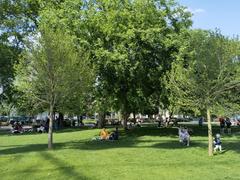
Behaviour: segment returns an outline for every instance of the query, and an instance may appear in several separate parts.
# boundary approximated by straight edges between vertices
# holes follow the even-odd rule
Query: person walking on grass
[[[231,128],[232,122],[231,124],[230,118],[226,118],[226,123],[228,136],[229,135],[231,134]]]
[[[205,118],[201,117],[200,116],[199,120],[198,124],[199,122],[199,127],[202,127],[203,125],[204,119]]]
[[[225,122],[224,118],[222,117],[219,118],[220,128],[220,133],[223,134],[224,134]]]

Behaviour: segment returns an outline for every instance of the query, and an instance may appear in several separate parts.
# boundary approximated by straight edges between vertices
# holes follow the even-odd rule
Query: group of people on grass
[[[118,140],[119,138],[119,134],[118,127],[116,127],[116,129],[112,132],[111,133],[104,128],[100,131],[99,137],[94,138],[94,140],[102,140],[100,141],[109,140]],[[179,142],[181,142],[183,145],[188,146],[190,145],[190,135],[189,131],[190,131],[186,126],[184,127],[180,127],[178,128]],[[216,134],[216,136],[214,138],[214,152],[219,151],[221,152],[222,150],[222,145],[221,138],[220,134]]]
[[[191,145],[190,144],[190,136],[188,128],[184,127],[180,127],[179,129],[178,127],[179,141],[182,143],[187,146]],[[213,141],[214,145],[214,152],[216,153],[218,151],[222,152],[222,143],[220,134],[216,134],[216,136],[215,136]]]
[[[111,133],[107,130],[104,127],[100,132],[99,137],[93,138],[96,140],[118,140],[119,138],[119,134],[118,127],[116,127],[116,129],[112,132]],[[187,146],[191,145],[190,144],[190,138],[189,129],[186,127],[180,127],[178,128],[179,142],[180,142]],[[229,118],[226,118],[226,120],[223,118],[219,118],[220,125],[221,129],[220,133],[224,133],[224,129],[226,124],[228,130],[228,134],[231,133],[231,123]],[[216,135],[213,142],[214,142],[214,151],[215,153],[218,149],[221,153],[222,149],[222,145],[221,138],[220,134],[216,134]],[[23,129],[21,123],[17,122],[16,121],[13,125],[13,128],[12,133],[19,133],[23,132]],[[47,130],[45,126],[40,126],[38,129],[39,132],[46,132]],[[48,125],[47,122],[46,124]]]
[[[220,128],[220,133],[223,134],[225,133],[225,128],[227,128],[227,133],[230,134],[231,134],[231,126],[232,124],[229,118],[225,118],[225,119],[222,117],[219,118]]]
[[[226,117],[226,118],[221,117],[219,118],[220,128],[220,132],[221,133],[219,134],[216,134],[216,135],[213,142],[214,142],[214,152],[220,151],[221,153],[222,151],[222,145],[221,136],[220,134],[223,134],[225,134],[225,127],[227,130],[227,134],[230,135],[231,133],[231,128],[232,122],[231,124],[230,118]]]
[[[178,121],[177,120],[173,120],[169,117],[164,118],[161,116],[157,116],[156,121],[157,119],[158,125],[157,126],[158,128],[162,127],[177,126],[178,125]]]
[[[100,141],[109,140],[118,140],[119,138],[119,134],[118,127],[116,127],[116,129],[112,132],[111,133],[104,128],[100,131],[100,133],[98,137],[93,138],[93,140],[102,140]]]
[[[12,125],[12,130],[10,131],[14,134],[26,132],[26,129],[24,130],[23,126],[22,126],[21,122],[17,121]],[[49,120],[47,120],[44,126],[42,123],[37,129],[36,127],[36,131],[40,133],[48,132],[49,124]],[[31,128],[27,130],[27,132],[32,132],[33,130],[33,128]]]

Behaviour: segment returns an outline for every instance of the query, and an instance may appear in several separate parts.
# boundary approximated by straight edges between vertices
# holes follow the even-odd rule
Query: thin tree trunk
[[[63,128],[64,114],[60,112],[59,111],[58,124],[58,129],[62,129]]]
[[[136,123],[136,114],[137,113],[133,112],[133,121],[135,125]]]
[[[123,116],[123,126],[125,130],[129,129],[127,127],[127,122],[129,115],[130,114],[124,113]]]
[[[208,152],[209,156],[213,156],[213,142],[212,135],[212,131],[211,118],[210,111],[207,107],[207,115],[208,129]]]
[[[7,112],[9,123],[11,119],[11,116],[10,118],[11,112],[9,111]]]
[[[83,122],[83,116],[81,114],[80,119],[80,125],[84,125]]]
[[[80,126],[80,115],[77,115],[77,126]]]
[[[53,119],[54,114],[53,109],[53,105],[50,105],[50,111],[49,124],[48,139],[48,149],[52,149],[53,147],[53,121],[54,117]]]
[[[100,112],[99,115],[98,128],[103,128],[105,125],[105,113],[104,112]]]
[[[122,115],[120,110],[118,113],[118,121],[121,122],[122,120]]]
[[[9,119],[9,123],[11,118],[11,116],[10,118],[11,114],[11,108],[12,110],[11,104],[10,106],[7,113]]]

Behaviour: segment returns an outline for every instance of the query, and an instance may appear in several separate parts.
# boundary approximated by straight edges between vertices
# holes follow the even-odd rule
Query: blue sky
[[[190,11],[194,14],[193,18],[193,28],[209,29],[214,30],[215,28],[219,28],[224,35],[231,36],[236,35],[240,35],[240,0],[175,0],[178,2],[182,5],[187,6]]]

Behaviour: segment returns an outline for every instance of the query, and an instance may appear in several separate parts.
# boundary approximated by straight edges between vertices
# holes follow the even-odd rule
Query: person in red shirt
[[[220,126],[220,133],[223,134],[224,134],[225,122],[225,121],[223,117],[221,117],[219,118]]]

